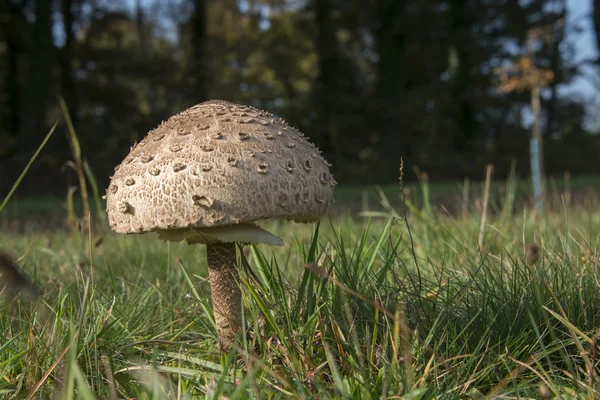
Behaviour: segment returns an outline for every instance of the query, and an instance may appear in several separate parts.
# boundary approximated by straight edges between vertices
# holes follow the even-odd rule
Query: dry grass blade
[[[61,362],[69,350],[75,342],[79,335],[79,331],[74,335],[72,340],[58,356],[54,363],[51,366],[44,374],[38,382],[33,388],[29,394],[26,399],[28,400],[32,400],[51,374]]]
[[[492,164],[488,164],[486,171],[486,176],[484,194],[481,217],[480,226],[479,230],[478,243],[479,249],[483,249],[483,242],[485,233],[485,229],[487,216],[487,211],[489,199],[489,193],[490,189],[491,177],[493,166]]]

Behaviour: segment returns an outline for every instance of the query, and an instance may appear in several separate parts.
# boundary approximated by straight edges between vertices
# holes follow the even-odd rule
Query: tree
[[[207,31],[207,13],[206,0],[194,0],[194,9],[192,19],[193,34],[192,41],[193,49],[190,75],[192,78],[192,84],[193,92],[191,95],[194,103],[198,103],[207,99],[206,83],[208,76],[206,71],[208,54],[206,51]]]
[[[450,62],[449,95],[452,100],[453,116],[457,128],[454,140],[454,149],[459,152],[465,150],[465,146],[471,142],[479,133],[479,125],[476,118],[476,112],[471,93],[473,89],[473,74],[477,69],[473,55],[474,51],[478,46],[473,41],[472,27],[476,19],[468,0],[451,0],[449,4],[449,38]]]
[[[333,162],[341,161],[340,134],[336,121],[339,111],[336,103],[340,101],[341,89],[339,83],[339,75],[342,68],[340,60],[339,48],[336,38],[336,21],[331,17],[334,10],[333,0],[313,0],[314,19],[316,29],[315,46],[318,62],[318,75],[314,85],[313,93],[316,117],[315,124],[316,136],[323,149]]]
[[[45,133],[45,120],[52,81],[52,74],[55,54],[52,39],[52,21],[51,17],[52,11],[50,2],[45,0],[36,0],[34,4],[35,18],[31,32],[31,42],[28,53],[29,64],[25,66],[27,76],[20,99],[19,110],[20,127],[19,140],[22,149],[27,149],[33,146],[33,143],[38,142],[37,138],[42,137]]]
[[[21,96],[20,77],[21,66],[19,61],[25,50],[25,44],[23,33],[27,31],[28,26],[23,14],[23,10],[27,6],[26,1],[19,2],[15,1],[3,0],[0,4],[0,17],[3,22],[0,26],[0,34],[5,44],[5,53],[3,58],[6,62],[5,70],[2,89],[6,92],[6,104],[3,108],[2,117],[5,126],[0,126],[0,139],[5,144],[0,149],[0,158],[9,158],[19,150],[18,143],[18,138],[21,131]]]
[[[59,52],[58,60],[60,65],[62,88],[62,94],[65,100],[71,119],[76,130],[78,127],[78,97],[76,91],[77,89],[73,72],[74,51],[76,46],[75,31],[75,21],[74,0],[61,0],[61,8],[65,41],[63,48]]]
[[[374,28],[375,50],[378,55],[378,62],[376,67],[377,77],[375,93],[376,111],[374,125],[379,133],[378,141],[379,147],[380,167],[376,169],[376,175],[383,181],[390,181],[398,175],[397,169],[394,164],[400,165],[400,157],[407,159],[412,158],[409,133],[407,132],[402,103],[407,98],[406,91],[412,87],[411,77],[407,69],[407,44],[408,34],[405,22],[407,2],[400,2],[392,0],[376,0],[376,22]]]

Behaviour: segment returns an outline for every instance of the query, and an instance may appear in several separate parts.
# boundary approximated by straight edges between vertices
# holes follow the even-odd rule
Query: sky
[[[575,53],[573,59],[568,61],[571,64],[577,64],[582,60],[594,58],[598,57],[598,51],[596,47],[595,34],[591,16],[593,5],[593,0],[567,0],[567,27],[572,27],[566,29],[571,29],[576,25],[580,27],[582,31],[575,33],[569,33],[566,40],[575,47]],[[561,88],[559,92],[561,96],[571,97],[577,99],[585,104],[588,117],[584,124],[585,128],[597,132],[600,127],[600,120],[597,116],[600,106],[600,70],[597,66],[589,66],[584,68],[585,77],[577,77],[572,83]]]
[[[567,27],[572,27],[576,24],[582,28],[581,33],[571,34],[566,38],[575,46],[576,53],[572,63],[575,64],[582,60],[597,57],[598,52],[596,48],[593,25],[590,17],[592,10],[592,0],[568,0],[567,4],[568,6]],[[589,92],[591,88],[589,83],[584,79],[579,79],[574,86],[573,89],[578,92]],[[596,76],[598,71],[593,71]],[[600,76],[598,80],[600,83]]]

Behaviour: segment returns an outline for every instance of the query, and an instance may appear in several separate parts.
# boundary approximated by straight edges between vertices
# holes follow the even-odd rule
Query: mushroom
[[[113,230],[123,234],[156,232],[161,240],[206,245],[209,277],[214,314],[219,341],[223,350],[228,350],[241,327],[241,296],[236,261],[236,244],[259,243],[282,246],[281,239],[256,225],[254,221],[277,218],[282,218],[299,222],[311,222],[319,219],[333,202],[333,191],[336,184],[320,151],[298,131],[270,113],[251,107],[218,100],[201,103],[173,116],[150,132],[130,152],[116,169],[106,193],[108,219]]]

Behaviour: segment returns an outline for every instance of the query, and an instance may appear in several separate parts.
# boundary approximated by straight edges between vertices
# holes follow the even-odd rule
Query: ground
[[[246,332],[238,347],[223,356],[219,352],[209,294],[204,247],[160,242],[155,235],[123,236],[109,231],[102,212],[95,213],[90,231],[80,222],[79,208],[64,200],[13,199],[0,214],[0,242],[40,289],[40,301],[1,302],[0,330],[6,334],[0,344],[0,393],[6,398],[46,398],[56,393],[79,398],[229,398],[398,398],[413,399],[446,398],[596,398],[599,394],[598,339],[600,331],[600,278],[597,274],[600,239],[600,203],[596,194],[588,190],[594,180],[587,179],[568,185],[550,183],[545,213],[539,215],[519,194],[524,185],[511,181],[495,183],[488,207],[483,207],[480,183],[470,185],[469,201],[463,204],[461,184],[411,186],[404,207],[397,187],[363,190],[340,188],[336,211],[318,225],[268,221],[264,226],[287,242],[282,248],[264,246],[244,247],[240,254]],[[539,245],[541,258],[527,266],[525,252],[530,242]],[[480,236],[482,210],[487,209],[483,232]],[[569,191],[578,186],[577,196]]]

